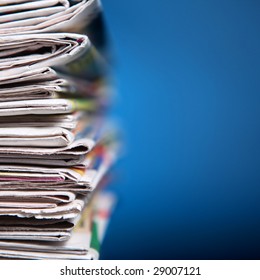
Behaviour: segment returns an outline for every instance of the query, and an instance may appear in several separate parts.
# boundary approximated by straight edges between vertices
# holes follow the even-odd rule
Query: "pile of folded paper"
[[[114,130],[106,121],[105,111],[108,106],[110,88],[108,59],[104,29],[99,1],[93,0],[72,1],[64,0],[3,0],[0,4],[0,257],[9,258],[42,259],[92,259],[98,258],[99,245],[103,237],[114,199],[113,195],[99,190],[107,181],[106,173],[118,154]]]

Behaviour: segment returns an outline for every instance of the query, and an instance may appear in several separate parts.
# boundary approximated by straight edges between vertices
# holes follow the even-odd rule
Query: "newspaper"
[[[12,207],[4,208],[0,208],[0,215],[5,215],[23,217],[27,218],[28,217],[34,217],[40,219],[63,219],[76,218],[78,214],[82,211],[84,205],[84,201],[79,199],[75,199],[75,200],[65,205],[57,205],[56,207],[50,208],[37,208],[37,207],[29,209],[27,208],[22,208],[22,204],[19,208],[10,208]]]
[[[38,203],[39,205],[43,204],[42,208],[54,207],[58,204],[63,203],[67,203],[72,201],[75,199],[75,195],[73,192],[55,191],[29,191],[31,192],[24,190],[26,191],[1,191],[0,194],[0,204],[3,205],[6,201],[9,205],[10,202],[14,203],[19,202],[18,204],[21,203],[26,203],[24,204],[31,202]],[[51,206],[45,206],[45,203],[51,204]],[[28,205],[28,208],[34,208],[30,206],[32,205]]]
[[[67,81],[60,79],[56,79],[58,80],[54,80],[46,82],[37,82],[33,84],[27,84],[16,86],[12,83],[12,87],[8,86],[1,86],[0,91],[0,101],[9,101],[37,99],[52,98],[58,98],[63,93],[65,93],[69,91],[68,87],[68,83],[65,82]]]
[[[101,7],[100,2],[97,0],[52,0],[40,0],[36,1],[32,0],[2,0],[0,6],[0,35],[20,33],[18,34],[25,33],[55,32],[64,30],[74,32],[79,32],[83,29],[100,13]]]
[[[71,114],[47,115],[30,115],[8,116],[4,116],[0,117],[0,128],[11,127],[16,129],[18,122],[20,127],[56,127],[65,128],[69,130],[75,130],[79,122],[83,119],[86,124],[91,124],[91,117],[85,113],[81,112],[75,112]]]
[[[62,242],[56,242],[18,241],[4,240],[0,241],[0,256],[9,258],[32,259],[66,259],[85,260],[98,259],[99,257],[100,244],[102,243],[111,213],[115,204],[115,198],[112,193],[104,192],[96,194],[90,205],[86,208],[71,235],[71,237],[68,241]],[[55,227],[54,223],[53,227]]]
[[[95,81],[88,81],[86,80],[73,78],[59,73],[48,67],[25,72],[18,74],[0,77],[0,102],[21,100],[61,98],[62,97],[72,98],[77,97],[99,97],[104,90],[108,89],[108,87],[105,83],[104,79],[99,79]]]
[[[63,147],[67,146],[73,142],[74,136],[72,132],[66,129],[58,127],[44,128],[17,127],[16,129],[10,128],[0,128],[0,145],[3,146],[15,146],[15,147],[19,146],[30,147]]]
[[[86,35],[71,33],[49,33],[37,34],[25,34],[2,36],[0,39],[0,71],[2,80],[6,80],[10,76],[16,76],[20,75],[24,72],[31,71],[46,67],[56,67],[61,73],[70,75],[85,79],[96,79],[103,75],[107,72],[107,63],[95,49]]]
[[[26,100],[18,101],[0,102],[0,116],[12,116],[29,115],[33,114],[34,115],[40,115],[61,114],[65,114],[72,113],[78,110],[92,111],[96,109],[96,105],[94,101],[83,99],[40,99],[38,100]]]
[[[2,76],[7,76],[10,74],[20,73],[25,71],[32,70],[43,67],[69,63],[74,59],[79,57],[83,53],[91,47],[90,42],[87,36],[70,33],[49,33],[46,34],[16,35],[4,36],[0,38],[0,69],[2,71]]]
[[[7,75],[0,76],[0,82],[1,88],[8,85],[12,87],[13,87],[14,84],[15,86],[18,84],[25,83],[23,84],[29,83],[33,84],[39,82],[50,81],[55,79],[58,77],[56,72],[52,69],[49,67],[38,68],[40,69],[29,70],[24,72],[18,73],[11,73]]]
[[[86,167],[89,165],[89,161],[85,154],[81,155],[72,155],[74,154],[69,155],[63,154],[65,155],[47,155],[41,156],[33,155],[19,154],[19,158],[17,158],[18,154],[19,153],[15,154],[1,154],[0,157],[0,163],[11,164],[29,164],[41,166],[74,166],[82,168]]]

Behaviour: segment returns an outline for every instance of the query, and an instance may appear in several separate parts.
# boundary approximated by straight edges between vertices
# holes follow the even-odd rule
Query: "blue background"
[[[122,121],[126,140],[127,154],[117,167],[117,183],[112,187],[117,191],[119,198],[118,206],[110,224],[103,246],[101,257],[105,259],[247,259],[260,258],[260,242],[259,127],[259,50],[260,2],[252,0],[199,1],[149,0],[131,1],[103,0],[104,12],[112,40],[115,54],[117,60],[116,73],[119,85],[119,97],[114,111]]]

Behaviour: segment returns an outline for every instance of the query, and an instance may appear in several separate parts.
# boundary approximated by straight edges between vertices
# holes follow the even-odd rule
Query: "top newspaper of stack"
[[[80,33],[80,30],[85,28],[96,16],[100,11],[100,0],[1,0],[0,5],[0,35],[34,33],[63,31]]]

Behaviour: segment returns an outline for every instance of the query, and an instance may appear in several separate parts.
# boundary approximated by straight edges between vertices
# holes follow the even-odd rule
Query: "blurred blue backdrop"
[[[105,259],[247,259],[260,258],[260,237],[259,130],[259,50],[260,2],[255,0],[195,1],[156,0],[127,1],[103,0],[105,15],[117,60],[116,73],[119,85],[119,97],[114,111],[122,121],[126,138],[127,154],[117,167],[117,183],[113,188],[118,192],[119,202],[111,222],[105,239],[101,257]]]

